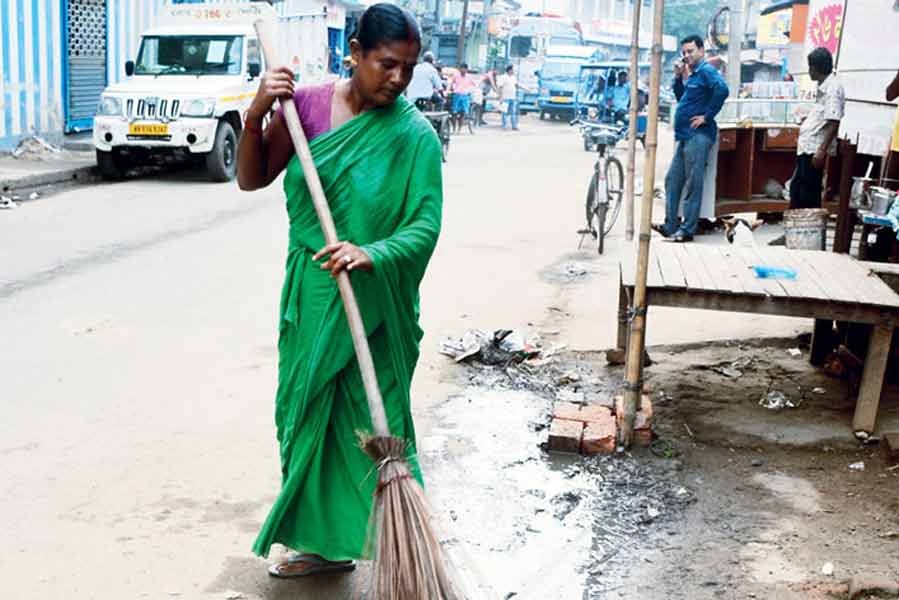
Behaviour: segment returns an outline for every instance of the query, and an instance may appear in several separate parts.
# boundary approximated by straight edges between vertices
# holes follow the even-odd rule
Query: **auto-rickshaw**
[[[629,63],[621,61],[584,64],[580,68],[575,99],[575,109],[576,117],[583,125],[600,124],[623,126],[627,125],[627,115],[623,120],[615,116],[610,106],[612,89],[617,86],[619,72],[629,73]],[[640,102],[637,121],[637,138],[645,144],[647,116],[645,110],[645,91],[638,87]],[[581,128],[584,138],[584,146],[589,152],[597,142],[590,137],[595,133],[596,129],[588,126]],[[649,69],[649,63],[640,63],[639,72]]]

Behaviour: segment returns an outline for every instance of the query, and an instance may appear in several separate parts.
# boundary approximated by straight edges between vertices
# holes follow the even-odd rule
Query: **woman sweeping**
[[[298,551],[286,561],[269,568],[273,576],[287,578],[354,569],[353,560],[366,556],[366,537],[377,477],[372,461],[359,446],[358,433],[373,430],[365,394],[342,304],[333,277],[344,270],[349,271],[362,312],[392,435],[408,441],[408,462],[420,484],[410,405],[410,384],[419,353],[418,288],[439,235],[442,200],[440,143],[428,121],[401,95],[411,78],[420,50],[420,32],[412,16],[394,5],[376,4],[364,11],[351,44],[353,78],[294,91],[292,71],[283,67],[266,74],[247,115],[238,158],[238,183],[244,191],[266,187],[285,169],[284,185],[290,226],[286,275],[281,298],[279,342],[279,374],[275,417],[280,448],[282,484],[280,493],[253,547],[255,553],[265,557],[275,542]],[[263,132],[261,123],[276,99],[293,97],[342,241],[326,247],[304,178],[281,112],[276,113]]]

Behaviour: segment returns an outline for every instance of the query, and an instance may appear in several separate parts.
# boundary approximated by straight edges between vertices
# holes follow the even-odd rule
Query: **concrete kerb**
[[[82,164],[77,166],[68,165],[62,168],[45,170],[40,172],[10,176],[0,175],[0,192],[9,193],[45,186],[67,183],[74,183],[79,184],[92,183],[100,180],[100,175],[96,164]]]

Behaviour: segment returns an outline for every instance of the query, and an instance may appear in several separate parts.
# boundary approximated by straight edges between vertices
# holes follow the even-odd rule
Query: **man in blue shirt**
[[[706,62],[702,38],[694,34],[681,41],[682,57],[683,61],[676,63],[673,90],[678,102],[674,121],[676,146],[674,156],[666,177],[666,216],[664,225],[653,225],[653,229],[677,242],[691,242],[697,229],[703,192],[704,173],[709,153],[717,138],[717,126],[714,120],[729,93],[727,85],[717,70]],[[684,199],[684,220],[679,224],[678,213],[682,195]]]
[[[630,94],[631,90],[627,72],[622,70],[618,72],[617,85],[611,88],[610,103],[611,111],[614,121],[626,121],[630,102]]]

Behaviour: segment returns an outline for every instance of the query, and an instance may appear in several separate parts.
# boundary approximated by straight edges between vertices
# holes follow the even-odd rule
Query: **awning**
[[[809,0],[780,0],[761,10],[760,13],[762,16],[790,8],[794,5],[805,5],[809,4]]]

